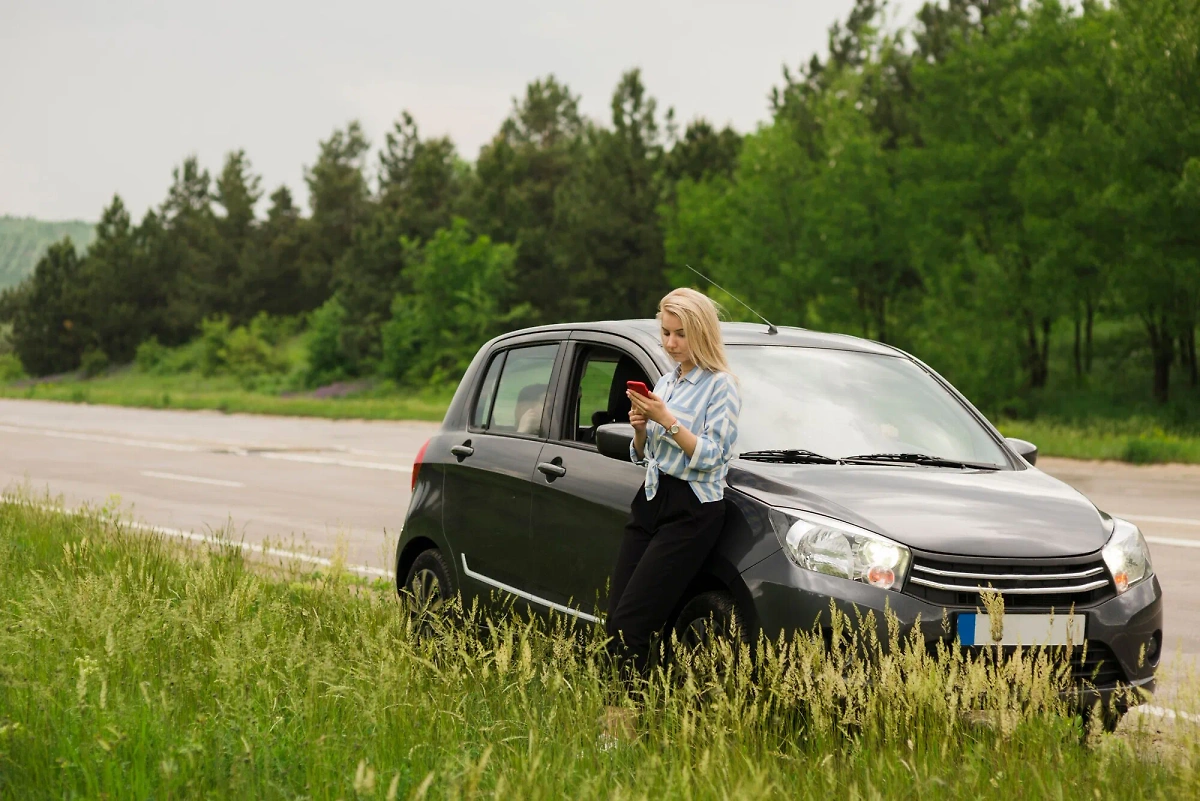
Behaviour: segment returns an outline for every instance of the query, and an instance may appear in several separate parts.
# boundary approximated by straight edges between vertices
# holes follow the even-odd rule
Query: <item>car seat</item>
[[[588,441],[594,441],[595,431],[600,425],[613,422],[627,422],[632,403],[626,395],[626,382],[633,380],[648,382],[645,373],[633,359],[627,356],[621,356],[613,373],[607,408],[593,413],[591,420],[592,426],[588,433]]]

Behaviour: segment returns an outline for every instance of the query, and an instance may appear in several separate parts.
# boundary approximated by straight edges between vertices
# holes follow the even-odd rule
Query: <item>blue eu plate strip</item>
[[[957,633],[960,644],[964,646],[971,646],[976,644],[975,639],[975,631],[977,614],[972,613],[961,613],[957,615]]]

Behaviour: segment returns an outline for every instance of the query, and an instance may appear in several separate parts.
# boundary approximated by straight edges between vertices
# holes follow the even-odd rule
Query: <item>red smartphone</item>
[[[649,397],[650,393],[650,390],[644,382],[640,381],[627,381],[626,384],[628,389],[645,397]]]

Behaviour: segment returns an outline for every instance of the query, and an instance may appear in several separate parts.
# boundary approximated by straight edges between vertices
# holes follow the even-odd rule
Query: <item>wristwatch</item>
[[[671,436],[677,435],[681,429],[681,427],[676,419],[675,421],[667,430]]]

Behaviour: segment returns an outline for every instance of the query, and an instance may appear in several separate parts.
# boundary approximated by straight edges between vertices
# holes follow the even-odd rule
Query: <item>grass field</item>
[[[575,640],[517,620],[497,622],[480,633],[442,617],[407,617],[390,589],[352,581],[335,571],[320,575],[248,563],[235,548],[188,550],[94,515],[68,516],[25,503],[0,504],[0,797],[11,798],[714,798],[1186,798],[1200,794],[1200,750],[1194,730],[1154,736],[1138,728],[1081,741],[1078,719],[1066,715],[1055,689],[1061,679],[1043,660],[1001,665],[897,646],[893,656],[864,663],[830,655],[811,642],[765,649],[757,677],[717,650],[649,682],[637,719],[637,739],[606,750],[598,745],[598,717],[618,693],[594,634]]]

